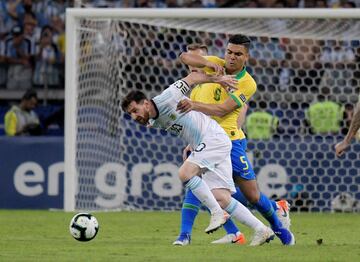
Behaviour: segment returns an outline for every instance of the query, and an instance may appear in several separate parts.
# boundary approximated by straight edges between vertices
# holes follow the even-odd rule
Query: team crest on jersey
[[[240,94],[239,97],[241,100],[241,101],[245,103],[246,101],[246,97],[242,94]]]
[[[177,118],[175,114],[170,114],[169,117],[171,120],[175,121]]]

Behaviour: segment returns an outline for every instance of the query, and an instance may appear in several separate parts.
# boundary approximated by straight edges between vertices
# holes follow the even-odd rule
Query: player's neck
[[[226,72],[227,74],[236,75],[240,73],[246,68],[245,65],[240,69],[232,71],[227,70]]]
[[[150,100],[149,107],[149,117],[153,119],[156,119],[158,117],[159,113],[158,108],[157,110],[156,104],[152,101],[154,100]]]

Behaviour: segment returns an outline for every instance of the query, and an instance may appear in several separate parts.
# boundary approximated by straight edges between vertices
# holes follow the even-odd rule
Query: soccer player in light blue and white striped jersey
[[[202,73],[192,72],[186,77],[177,81],[159,95],[149,100],[141,91],[132,91],[122,100],[122,109],[128,113],[134,120],[143,125],[148,125],[166,130],[184,139],[194,150],[179,169],[179,177],[193,193],[210,211],[211,217],[209,226],[205,229],[205,233],[211,233],[223,225],[230,215],[244,224],[255,230],[255,237],[250,245],[260,245],[274,237],[274,233],[259,220],[243,205],[231,197],[231,193],[235,192],[234,183],[232,177],[232,170],[230,154],[231,148],[231,141],[224,131],[214,120],[202,113],[194,111],[186,113],[181,113],[176,110],[178,102],[185,98],[185,94],[195,85],[208,82],[218,83],[227,86],[234,86],[237,82],[232,76],[208,75]]]

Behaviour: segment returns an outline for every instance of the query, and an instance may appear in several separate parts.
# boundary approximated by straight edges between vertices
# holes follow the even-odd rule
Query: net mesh
[[[181,208],[183,188],[177,176],[177,170],[182,161],[183,141],[159,130],[148,129],[137,124],[120,110],[121,98],[130,90],[142,90],[150,97],[157,95],[175,81],[187,74],[187,69],[177,58],[189,43],[201,43],[209,46],[209,53],[223,58],[228,34],[241,33],[251,36],[252,44],[247,68],[258,84],[257,92],[249,103],[250,108],[248,115],[256,111],[268,112],[278,120],[279,124],[271,139],[252,139],[248,141],[249,152],[262,192],[273,198],[285,198],[292,202],[294,210],[326,211],[336,207],[344,209],[345,203],[339,194],[347,193],[347,210],[356,210],[356,200],[360,200],[360,156],[360,143],[354,144],[344,159],[337,159],[334,154],[333,145],[347,132],[354,105],[358,101],[360,74],[359,68],[360,40],[359,20],[294,19],[132,19],[81,19],[78,28],[78,56],[76,148],[76,165],[78,176],[76,209],[113,209],[172,210]],[[311,105],[326,101],[331,101],[341,105],[330,107],[338,112],[327,113],[327,109],[310,110]]]

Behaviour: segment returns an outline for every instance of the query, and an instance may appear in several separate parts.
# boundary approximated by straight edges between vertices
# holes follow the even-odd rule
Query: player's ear
[[[144,99],[143,101],[143,105],[148,109],[150,105],[150,101],[148,99]]]
[[[246,51],[244,55],[245,55],[245,60],[248,61],[249,57],[249,51],[247,48]]]

